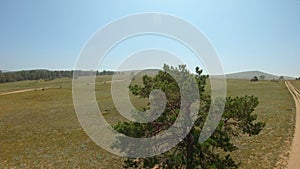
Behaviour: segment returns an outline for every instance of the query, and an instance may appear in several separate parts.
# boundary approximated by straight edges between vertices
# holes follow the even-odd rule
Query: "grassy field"
[[[291,81],[292,85],[293,85],[299,89],[300,89],[300,80],[294,80],[296,81]]]
[[[50,81],[29,81],[0,84],[0,93],[23,89],[43,87],[55,87],[42,91],[33,91],[15,94],[0,96],[0,168],[112,168],[121,168],[122,159],[103,150],[92,142],[84,132],[80,126],[73,108],[71,86],[71,79],[57,79]],[[252,137],[242,137],[234,141],[239,145],[239,150],[233,154],[234,158],[241,163],[241,168],[273,168],[281,163],[276,164],[287,156],[286,150],[288,149],[292,138],[294,121],[294,102],[283,82],[276,83],[268,81],[253,83],[247,80],[228,80],[228,96],[256,95],[259,99],[260,103],[256,111],[259,115],[259,120],[265,121],[267,125],[260,135]],[[96,95],[100,108],[108,122],[112,124],[124,119],[119,115],[113,104],[110,94],[110,85],[109,81],[111,77],[107,76],[97,77],[96,88]],[[133,104],[139,106],[145,105],[145,99],[141,102],[136,98],[131,96]]]
[[[279,168],[282,166],[286,165],[284,161],[288,156],[288,150],[291,144],[294,130],[295,107],[293,99],[282,80],[282,82],[273,82],[267,81],[251,82],[247,80],[228,80],[228,96],[234,96],[253,95],[259,98],[259,105],[255,111],[258,115],[258,120],[266,122],[266,126],[258,136],[237,138],[236,142],[240,149],[233,154],[236,160],[241,162],[241,168]]]
[[[62,85],[62,88],[55,88],[44,91],[35,91],[2,96],[0,98],[0,124],[1,128],[0,135],[0,165],[5,168],[17,167],[24,168],[87,168],[91,167],[110,168],[120,168],[121,164],[120,158],[111,154],[106,152],[93,143],[85,133],[80,126],[73,108],[71,85],[71,79],[59,79],[47,82],[40,81],[40,86],[58,85]],[[3,86],[9,86],[8,90],[20,89],[18,84],[21,83],[26,88],[37,87],[30,85],[36,83],[33,81],[6,84],[0,87],[3,92]],[[109,119],[114,120],[120,118],[112,113]],[[105,91],[109,91],[109,85],[103,85]],[[111,79],[103,77],[98,81]]]

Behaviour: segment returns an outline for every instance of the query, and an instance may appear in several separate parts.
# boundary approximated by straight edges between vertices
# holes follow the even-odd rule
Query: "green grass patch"
[[[286,165],[285,162],[288,156],[288,151],[290,147],[294,131],[295,120],[295,107],[293,98],[287,89],[283,81],[281,82],[273,82],[267,81],[251,82],[248,80],[227,80],[228,90],[228,96],[234,96],[253,95],[259,98],[259,105],[255,111],[258,115],[258,120],[266,122],[266,126],[259,135],[251,137],[241,137],[235,140],[239,148],[233,155],[235,159],[241,163],[241,168],[249,169],[250,168],[256,169],[257,168],[272,168]]]

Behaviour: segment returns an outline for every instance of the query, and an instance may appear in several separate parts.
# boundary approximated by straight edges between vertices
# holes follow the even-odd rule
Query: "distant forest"
[[[41,79],[46,80],[52,80],[56,78],[64,78],[62,77],[72,78],[73,76],[74,70],[68,71],[59,71],[41,70],[22,70],[24,71],[5,72],[0,71],[0,83],[13,82],[17,81],[30,80],[39,80]],[[116,72],[112,71],[107,71],[105,70],[101,72],[97,71],[96,70],[96,75],[112,75]],[[77,71],[79,76],[84,76],[89,75],[93,72],[91,71],[87,71],[75,70]]]

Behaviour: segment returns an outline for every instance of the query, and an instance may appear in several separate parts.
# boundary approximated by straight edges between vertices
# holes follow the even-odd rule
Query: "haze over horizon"
[[[217,51],[219,57],[225,73],[233,73],[252,70],[262,71],[268,73],[296,77],[300,76],[299,68],[300,56],[300,1],[294,0],[281,1],[281,0],[254,1],[244,2],[231,0],[227,1],[191,1],[185,2],[177,0],[153,1],[109,1],[105,2],[95,1],[46,1],[31,0],[27,1],[0,1],[0,60],[0,70],[7,70],[11,71],[18,70],[40,69],[61,70],[69,70],[73,69],[80,51],[88,39],[98,30],[111,22],[128,15],[147,12],[156,12],[168,14],[182,18],[196,27],[205,35]],[[195,59],[192,53],[186,49],[179,43],[164,37],[150,35],[132,38],[119,45],[107,55],[99,70],[114,70],[124,58],[135,51],[146,48],[161,48],[169,50],[175,53],[191,67],[200,66],[204,64]]]

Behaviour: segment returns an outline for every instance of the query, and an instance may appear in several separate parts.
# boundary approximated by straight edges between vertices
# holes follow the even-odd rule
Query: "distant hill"
[[[255,76],[259,77],[260,76],[262,75],[265,76],[265,80],[279,79],[280,76],[275,75],[259,71],[244,71],[246,72],[242,72],[227,74],[225,75],[227,79],[250,79],[254,77]],[[296,79],[294,77],[284,76],[284,79],[288,80],[292,80]],[[221,76],[217,75],[215,76],[211,76],[217,78]]]

